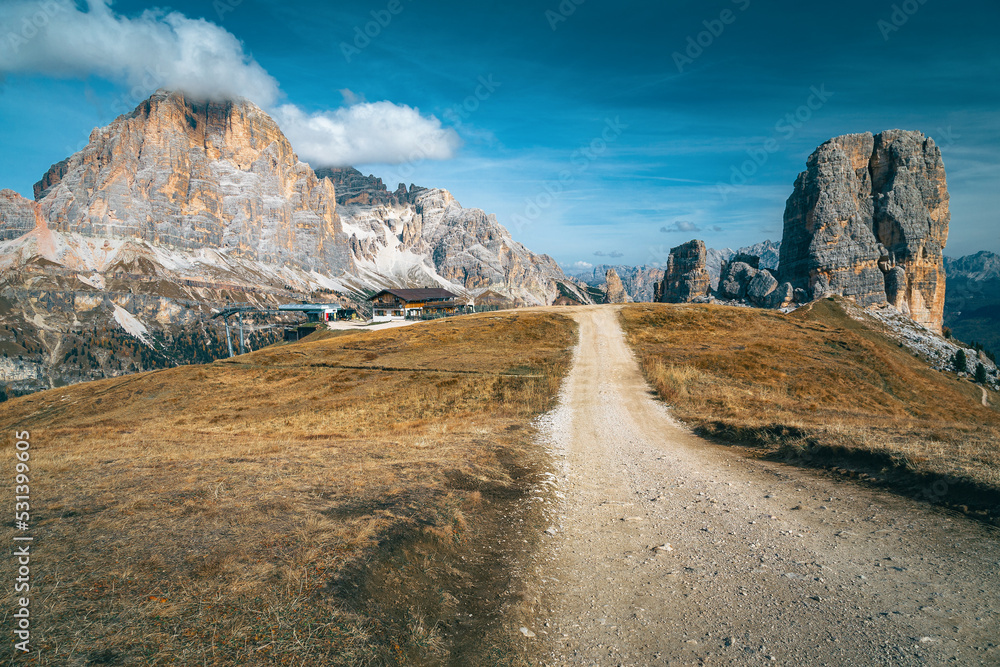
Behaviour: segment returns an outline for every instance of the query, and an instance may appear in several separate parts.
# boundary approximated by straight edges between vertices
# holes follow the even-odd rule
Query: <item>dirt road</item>
[[[625,342],[613,307],[589,307],[574,311],[581,329],[574,367],[564,386],[561,407],[544,418],[545,431],[561,467],[557,488],[565,497],[551,519],[555,533],[535,566],[542,582],[541,615],[527,632],[536,665],[691,665],[702,664],[875,665],[1000,664],[1000,534],[959,515],[812,471],[748,459],[735,450],[707,443],[680,427],[652,396]]]

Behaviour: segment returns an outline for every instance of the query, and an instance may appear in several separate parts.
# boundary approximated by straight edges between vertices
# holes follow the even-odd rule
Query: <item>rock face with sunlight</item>
[[[918,132],[892,130],[873,135],[869,133],[846,135],[832,139],[818,148],[807,160],[807,170],[797,178],[794,190],[786,205],[779,271],[781,278],[814,298],[830,293],[851,297],[861,306],[892,303],[916,321],[936,331],[941,331],[945,292],[943,257],[950,219],[949,197],[941,154],[933,140]]]
[[[0,190],[0,241],[14,239],[32,230],[36,223],[34,204],[12,190]]]
[[[137,253],[154,254],[158,250],[188,254],[208,251],[225,259],[227,279],[242,279],[251,286],[267,276],[266,283],[359,292],[388,286],[405,287],[438,286],[470,293],[490,288],[526,305],[551,303],[557,293],[556,282],[569,281],[551,258],[533,253],[515,241],[495,217],[475,208],[465,209],[445,190],[402,186],[390,193],[381,180],[348,168],[315,170],[300,161],[275,121],[250,101],[202,102],[162,90],[106,127],[94,130],[85,149],[52,166],[34,188],[48,230],[91,238],[124,240],[139,246]],[[20,203],[4,204],[2,227],[9,239],[30,230]],[[165,263],[149,257],[153,265]],[[84,257],[74,264],[88,264]]]
[[[606,273],[606,295],[605,302],[615,304],[628,303],[632,302],[632,298],[628,294],[624,285],[621,279],[614,268],[609,268]]]
[[[308,164],[300,162],[274,120],[250,102],[197,102],[176,93],[159,92],[105,128],[95,129],[86,148],[51,168],[34,189],[50,229],[92,236],[138,239],[157,246],[183,250],[224,249],[235,257],[310,270],[319,269],[332,273],[352,268],[346,237],[339,226],[334,189],[328,181],[318,179]]]
[[[51,167],[34,186],[35,203],[9,190],[0,191],[0,343],[8,331],[18,356],[0,376],[18,392],[190,361],[206,361],[220,354],[219,326],[210,314],[235,301],[270,308],[280,303],[323,300],[356,306],[369,293],[388,287],[442,287],[469,301],[489,289],[516,305],[546,305],[567,290],[585,304],[591,300],[548,256],[535,254],[513,239],[495,217],[479,209],[462,207],[446,190],[402,186],[390,193],[380,180],[349,168],[317,171],[299,159],[278,124],[266,113],[249,101],[205,102],[162,90],[106,127],[94,129],[85,148]],[[90,342],[114,338],[117,354],[104,357]]]
[[[655,299],[662,302],[675,303],[690,302],[696,298],[708,296],[710,288],[710,278],[706,265],[707,253],[704,241],[693,240],[670,250],[666,272]]]

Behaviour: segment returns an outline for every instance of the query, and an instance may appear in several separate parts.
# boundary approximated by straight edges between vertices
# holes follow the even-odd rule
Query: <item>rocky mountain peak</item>
[[[663,280],[656,294],[655,300],[670,303],[678,303],[689,302],[696,298],[707,296],[710,289],[710,277],[706,267],[707,251],[704,242],[696,239],[680,245],[671,249]]]
[[[365,205],[401,206],[413,202],[413,197],[416,191],[423,189],[411,184],[408,190],[404,183],[399,183],[395,191],[390,191],[380,178],[370,175],[366,176],[361,172],[352,167],[328,167],[316,169],[316,177],[329,179],[334,186],[337,196],[337,204],[346,205],[354,204]]]
[[[180,93],[160,91],[106,127],[94,129],[86,148],[52,167],[34,188],[50,230],[95,236],[141,240],[159,246],[185,250],[220,249],[236,257],[284,265],[309,271],[319,269],[329,273],[349,269],[352,263],[345,239],[341,237],[334,188],[328,180],[319,180],[308,165],[299,161],[286,137],[269,115],[247,100],[221,102],[193,100]]]
[[[614,304],[627,303],[632,302],[632,298],[628,294],[624,285],[615,268],[609,268],[606,273],[605,277],[606,287],[606,295],[605,302]]]
[[[946,179],[941,154],[933,140],[918,132],[890,129],[879,134],[864,133],[839,136],[821,145],[807,160],[807,170],[799,175],[786,206],[780,258],[780,277],[814,298],[831,292],[852,298],[861,306],[892,303],[929,328],[941,331],[945,288],[943,253],[950,220]]]

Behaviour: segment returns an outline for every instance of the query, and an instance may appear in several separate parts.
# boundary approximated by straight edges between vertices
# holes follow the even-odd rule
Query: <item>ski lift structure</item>
[[[244,329],[243,318],[244,314],[251,314],[276,315],[294,312],[300,312],[305,314],[310,322],[326,322],[337,318],[339,312],[346,310],[339,303],[313,304],[289,304],[281,305],[276,308],[261,308],[248,303],[231,305],[212,316],[212,319],[222,318],[225,325],[228,351],[230,357],[235,357],[230,326],[239,328],[238,347],[240,356],[245,353],[244,342]],[[236,316],[236,323],[230,325],[230,318]]]

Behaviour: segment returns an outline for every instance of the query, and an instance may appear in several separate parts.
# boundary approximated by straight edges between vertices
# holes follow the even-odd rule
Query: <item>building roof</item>
[[[424,301],[434,299],[456,299],[457,295],[445,289],[433,288],[423,288],[419,289],[385,289],[372,296],[369,300],[372,300],[381,295],[387,293],[396,296],[402,300],[407,302]]]

